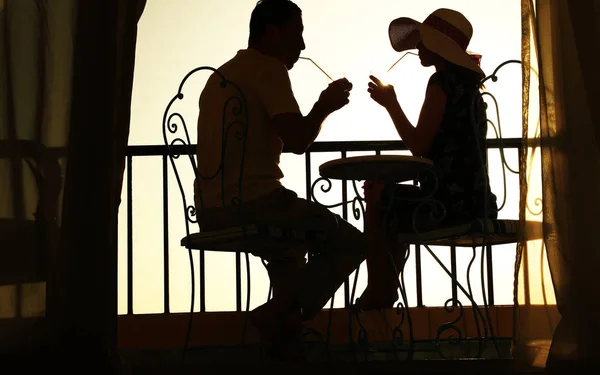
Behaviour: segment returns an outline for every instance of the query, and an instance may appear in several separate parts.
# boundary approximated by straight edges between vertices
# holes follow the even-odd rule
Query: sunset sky
[[[468,49],[483,55],[482,68],[488,75],[502,61],[520,58],[520,0],[433,0],[423,1],[391,0],[296,0],[303,11],[305,50],[302,56],[311,58],[335,79],[346,76],[354,85],[349,105],[328,118],[317,141],[395,140],[399,138],[385,110],[370,99],[366,90],[369,73],[379,76],[395,86],[398,98],[409,119],[415,123],[424,97],[426,83],[433,70],[421,67],[418,57],[408,55],[388,74],[383,74],[401,55],[391,48],[387,34],[388,25],[395,17],[408,16],[421,21],[436,8],[447,7],[461,11],[473,23],[474,35]],[[139,28],[133,94],[130,145],[163,144],[161,125],[164,108],[177,91],[180,81],[187,72],[198,66],[218,67],[247,46],[249,17],[256,0],[148,0]],[[163,311],[163,273],[162,170],[160,157],[136,157],[133,168],[134,272],[134,313],[159,313]],[[169,195],[170,277],[171,311],[189,311],[190,276],[187,250],[178,244],[184,235],[183,214],[179,192],[173,181]],[[233,254],[207,254],[207,310],[231,310],[235,308],[235,266]],[[497,83],[489,83],[487,87],[497,98],[501,105],[502,137],[521,137],[521,90],[520,67],[515,64],[504,69]],[[308,61],[300,60],[290,72],[293,89],[302,110],[306,114],[330,80]],[[429,254],[423,253],[423,290],[425,305],[442,305],[450,296],[450,280]],[[512,285],[515,245],[505,245],[494,250],[495,294],[497,304],[512,304]],[[285,176],[282,184],[305,196],[304,156],[284,155],[280,164]],[[119,219],[119,313],[126,313],[126,248],[126,204],[122,204]],[[266,301],[269,280],[259,258],[252,258],[252,308]],[[183,110],[194,140],[198,96],[208,75],[202,75],[193,81]],[[518,218],[518,176],[507,173],[508,198],[500,218]],[[490,176],[493,190],[502,202],[504,194],[501,165],[498,153],[493,150],[490,154]],[[415,304],[415,265],[411,258],[405,274],[410,304]],[[458,259],[461,282],[471,255],[471,249],[458,249]],[[313,156],[313,177],[317,176],[319,164],[339,156],[339,154]],[[449,265],[449,250],[440,247],[435,253]],[[517,152],[507,151],[508,164],[517,168]],[[357,294],[363,290],[366,279],[366,268],[362,267]],[[474,285],[480,285],[477,261],[472,278]],[[495,110],[490,108],[487,116],[496,123]],[[476,286],[475,297],[481,296],[480,289]],[[341,293],[335,305],[342,306]],[[350,221],[361,229],[362,223]]]

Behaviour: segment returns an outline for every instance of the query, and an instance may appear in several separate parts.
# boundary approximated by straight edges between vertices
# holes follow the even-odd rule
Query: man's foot
[[[302,315],[300,308],[289,308],[283,311],[279,311],[267,302],[267,303],[250,312],[250,321],[255,328],[259,331],[261,343],[270,358],[274,360],[285,361],[301,361],[305,359],[302,339],[303,333]]]

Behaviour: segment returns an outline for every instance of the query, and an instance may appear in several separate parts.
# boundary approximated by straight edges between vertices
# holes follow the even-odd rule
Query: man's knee
[[[266,253],[260,254],[261,258],[265,260],[269,264],[286,264],[290,265],[295,264],[301,265],[306,263],[306,259],[307,249],[303,243],[302,245],[295,246],[280,250],[270,251]]]
[[[341,220],[339,224],[336,237],[337,237],[338,241],[343,247],[347,247],[349,251],[350,250],[362,251],[366,248],[367,244],[366,238],[363,232],[348,222],[342,219]]]

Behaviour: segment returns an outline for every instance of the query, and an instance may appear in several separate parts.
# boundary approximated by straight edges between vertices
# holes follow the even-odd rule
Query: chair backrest
[[[490,114],[488,110],[486,121],[486,131],[489,124],[492,127],[496,136],[500,143],[499,149],[501,158],[504,183],[503,200],[502,204],[497,207],[499,212],[503,208],[506,202],[507,191],[506,190],[506,170],[518,174],[519,172],[512,169],[507,164],[504,152],[504,146],[502,142],[502,131],[500,121],[500,113],[498,101],[492,93],[488,91],[484,91],[481,97],[489,97],[494,104],[495,115],[496,115],[495,121],[490,120]],[[489,81],[496,82],[498,79],[497,73],[505,66],[511,64],[521,64],[521,60],[507,60],[498,65],[494,71],[480,82],[479,87],[480,89],[484,87],[486,82]],[[487,156],[484,152],[484,158],[480,161],[485,178],[489,185],[489,169]],[[478,130],[478,124],[476,123],[475,108],[475,103],[472,104],[471,121],[475,132]],[[488,144],[487,134],[484,134],[486,144],[483,145],[485,150],[487,150],[487,142]],[[486,109],[489,109],[487,103],[486,104]],[[488,210],[484,208],[484,213]]]
[[[207,66],[203,66],[194,69],[185,75],[180,84],[177,92],[169,102],[164,112],[162,128],[164,142],[181,195],[185,215],[186,237],[190,235],[190,224],[197,224],[199,215],[204,201],[199,182],[212,180],[220,182],[221,190],[221,196],[224,197],[224,176],[226,148],[231,147],[239,148],[239,152],[234,153],[240,157],[234,164],[231,159],[227,161],[227,165],[236,164],[239,168],[236,178],[238,187],[236,196],[232,198],[230,203],[242,209],[243,195],[242,186],[247,135],[248,129],[248,110],[246,100],[241,90],[234,82],[230,81],[217,69]],[[191,139],[185,115],[176,105],[186,97],[184,90],[189,89],[191,76],[202,72],[211,74],[209,80],[219,79],[219,88],[231,94],[222,104],[222,120],[220,125],[221,135],[221,155],[220,160],[216,161],[214,170],[206,173],[201,173],[198,168],[197,155],[197,150]],[[186,174],[178,166],[182,161],[193,169],[194,184],[184,182]],[[186,192],[190,186],[195,186],[196,199],[187,199]],[[198,104],[198,97],[196,96],[191,99]],[[221,205],[226,206],[224,199]],[[196,124],[196,120],[191,123]]]
[[[498,79],[497,73],[500,69],[509,64],[516,63],[522,63],[518,60],[507,60],[499,65],[492,74],[483,78],[472,95],[472,100],[469,111],[469,119],[477,146],[483,152],[477,153],[479,160],[475,161],[480,165],[481,178],[484,182],[486,187],[485,194],[486,196],[490,187],[488,162],[487,153],[488,147],[487,130],[489,125],[493,128],[500,145],[499,149],[501,157],[502,167],[502,171],[504,180],[502,196],[503,201],[497,208],[499,212],[504,206],[506,202],[506,169],[514,173],[519,173],[509,167],[505,159],[499,115],[500,114],[498,102],[493,94],[486,90],[482,91],[484,87],[485,83],[490,80],[495,83]],[[431,181],[429,190],[424,192],[426,195],[417,206],[414,210],[413,219],[413,228],[415,232],[419,232],[417,228],[421,217],[425,218],[426,221],[439,223],[446,218],[446,208],[443,203],[439,201],[435,198],[435,194],[439,187],[439,173],[434,167],[421,174],[422,178],[426,176]],[[477,112],[481,110],[481,106],[476,102],[483,99],[488,96],[494,104],[496,122],[491,120],[487,102],[484,103],[486,112],[486,116],[482,117]],[[488,207],[489,201],[484,198],[483,205],[484,203],[483,212],[489,212]],[[481,95],[475,94],[481,90]]]
[[[486,83],[488,81],[496,82],[498,78],[497,74],[504,66],[515,63],[522,63],[518,60],[507,60],[496,67],[492,74],[483,78],[479,83],[477,87],[477,91],[481,91],[481,95],[472,94],[472,100],[469,113],[472,130],[475,136],[474,138],[478,146],[483,152],[477,153],[480,157],[478,161],[481,173],[481,178],[485,181],[485,185],[489,188],[489,169],[487,153],[489,141],[487,137],[488,125],[492,127],[500,144],[499,149],[501,157],[502,169],[504,180],[503,203],[496,208],[500,211],[504,206],[506,202],[506,169],[514,173],[519,173],[509,167],[504,156],[504,146],[502,142],[502,133],[500,123],[500,113],[498,101],[492,93],[486,90],[482,91]],[[489,97],[494,104],[495,116],[495,121],[491,121],[487,102],[484,103],[486,114],[484,118],[479,118],[477,112],[480,108],[477,102],[479,100],[484,100],[485,97]],[[487,206],[488,202],[484,199],[484,212],[488,212]],[[434,192],[439,186],[436,181],[434,191],[428,193],[432,196]],[[438,219],[442,220],[445,214],[441,214]],[[433,175],[433,179],[437,178],[435,173],[428,172]],[[424,203],[433,207],[431,202]],[[433,203],[439,204],[438,201]]]

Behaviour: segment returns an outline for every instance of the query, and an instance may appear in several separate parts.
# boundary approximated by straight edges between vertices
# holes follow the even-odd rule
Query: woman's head
[[[429,49],[420,41],[416,46],[422,66],[427,67],[434,66],[437,71],[443,71],[441,70],[452,71],[458,75],[468,84],[477,85],[485,77],[482,73],[474,71],[465,67],[449,61]],[[480,56],[476,55],[479,59]]]
[[[429,15],[422,23],[406,17],[399,18],[391,22],[389,28],[389,37],[393,48],[399,52],[411,49],[417,48],[423,65],[428,66],[444,67],[448,63],[473,71],[483,76],[483,72],[478,65],[467,52],[467,47],[470,41],[473,31],[471,24],[461,13],[451,9],[438,9]]]
[[[435,66],[439,70],[446,61],[446,60],[434,52],[430,50],[420,41],[415,45],[418,51],[418,55],[421,61],[421,64],[425,67]]]

